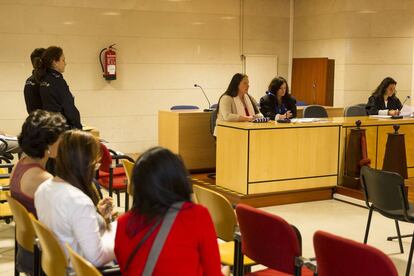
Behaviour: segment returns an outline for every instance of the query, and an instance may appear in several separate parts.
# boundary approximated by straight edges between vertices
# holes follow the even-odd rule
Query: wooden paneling
[[[329,177],[321,177],[301,179],[290,180],[280,181],[266,182],[255,184],[249,184],[249,194],[255,194],[276,192],[280,192],[297,190],[301,190],[313,188],[328,187],[333,187],[337,185],[337,176],[331,176]]]
[[[407,162],[407,167],[414,167],[414,124],[401,124],[400,126],[399,133],[404,134]],[[378,126],[378,147],[377,168],[382,169],[385,152],[388,133],[393,133],[394,131],[392,124],[387,126]],[[398,122],[393,121],[396,123]]]
[[[229,189],[243,194],[247,194],[248,152],[248,131],[225,127],[219,126],[216,127],[217,133],[217,157],[216,180],[217,185],[225,187]]]
[[[308,104],[318,104],[328,106],[332,106],[333,104],[334,70],[334,60],[330,60],[327,58],[294,58],[292,65],[292,93],[299,101],[304,101]]]
[[[165,147],[178,154],[182,157],[188,170],[196,170],[211,169],[215,167],[215,142],[214,138],[210,132],[210,119],[211,113],[209,112],[191,111],[159,111],[158,126],[158,137],[159,145]]]
[[[293,128],[251,131],[249,153],[249,182],[255,182],[319,176],[336,175],[338,163],[339,126],[325,127],[315,127],[306,128]]]

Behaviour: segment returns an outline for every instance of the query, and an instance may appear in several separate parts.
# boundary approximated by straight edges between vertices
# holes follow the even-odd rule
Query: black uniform
[[[387,110],[385,109],[392,110],[400,110],[402,109],[402,105],[399,99],[394,95],[388,98],[387,106],[385,106],[385,102],[383,97],[381,96],[371,96],[368,100],[368,104],[367,102],[366,108],[368,115],[378,115],[380,109],[381,110]]]
[[[48,69],[47,73],[40,83],[39,90],[42,102],[43,109],[47,111],[58,112],[62,114],[66,118],[68,126],[72,128],[82,129],[80,118],[80,114],[74,103],[74,97],[70,91],[69,87],[64,79],[62,74],[52,69]]]
[[[268,117],[273,120],[274,119],[275,119],[276,114],[285,114],[288,110],[292,112],[292,116],[294,119],[297,115],[296,99],[291,96],[287,97],[282,97],[282,105],[278,105],[276,96],[272,93],[266,92],[266,95],[261,98],[260,101],[260,112],[264,115],[262,116]]]
[[[32,73],[32,75],[26,81],[24,89],[24,95],[26,106],[27,111],[29,114],[35,110],[40,109],[42,109],[42,103],[41,98],[39,92],[39,85],[38,81],[37,83]]]

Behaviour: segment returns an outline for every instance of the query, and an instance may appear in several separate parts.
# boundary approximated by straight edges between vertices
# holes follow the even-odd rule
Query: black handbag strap
[[[162,221],[162,224],[160,229],[150,250],[150,252],[145,265],[143,273],[144,276],[151,276],[153,271],[166,239],[167,238],[176,217],[184,202],[176,202],[169,208],[166,214],[163,219],[158,219],[157,221],[145,235],[143,238],[134,249],[127,261],[124,272],[128,269],[134,257],[138,251],[149,237],[154,231]]]

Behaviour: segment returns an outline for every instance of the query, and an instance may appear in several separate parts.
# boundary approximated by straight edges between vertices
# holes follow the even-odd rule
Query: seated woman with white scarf
[[[219,102],[217,109],[217,120],[226,121],[236,121],[234,122],[252,121],[253,119],[263,117],[259,110],[257,103],[253,97],[248,94],[249,84],[248,76],[240,73],[236,73],[233,77],[225,93],[220,97]]]

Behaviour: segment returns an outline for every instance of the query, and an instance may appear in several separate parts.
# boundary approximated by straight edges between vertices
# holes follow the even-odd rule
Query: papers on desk
[[[391,118],[391,115],[369,115],[369,118]]]
[[[412,116],[413,112],[414,112],[414,108],[413,106],[405,105],[404,105],[400,111],[400,115],[406,117]]]
[[[303,123],[318,122],[326,120],[327,119],[315,118],[294,118],[290,120],[292,121],[290,122],[295,123]]]

